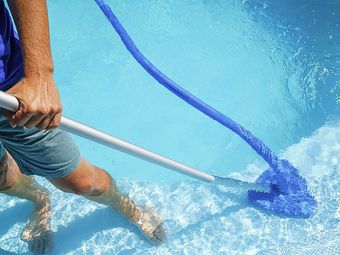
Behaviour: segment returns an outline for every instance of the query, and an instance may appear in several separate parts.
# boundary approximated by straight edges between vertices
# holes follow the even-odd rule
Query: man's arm
[[[9,116],[10,123],[15,125],[45,129],[55,128],[59,125],[61,116],[61,104],[58,92],[55,85],[53,77],[53,65],[50,47],[49,27],[46,0],[7,0],[19,34],[24,62],[24,78],[7,92],[17,97],[20,102],[20,108],[16,113]]]

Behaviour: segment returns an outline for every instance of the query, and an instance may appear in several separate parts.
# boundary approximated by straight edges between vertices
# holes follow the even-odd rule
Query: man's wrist
[[[53,65],[46,65],[48,66],[39,67],[35,66],[34,68],[24,67],[25,71],[24,77],[27,79],[33,79],[38,78],[54,76],[53,75],[54,70]]]

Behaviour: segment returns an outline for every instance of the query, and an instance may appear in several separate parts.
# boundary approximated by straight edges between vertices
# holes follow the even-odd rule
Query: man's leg
[[[159,243],[165,239],[165,232],[162,226],[162,221],[156,212],[151,209],[145,209],[135,204],[129,196],[122,194],[109,174],[104,170],[94,166],[84,160],[81,160],[80,165],[72,173],[65,177],[55,179],[47,179],[58,188],[66,192],[69,192],[81,195],[90,200],[103,204],[111,206],[120,212],[125,216],[133,223],[137,225],[145,236],[151,241],[155,243]]]
[[[164,239],[164,232],[162,228],[161,221],[155,212],[137,206],[129,197],[120,193],[112,178],[105,171],[94,166],[81,159],[79,151],[76,145],[67,133],[59,129],[55,129],[48,131],[42,131],[33,128],[29,129],[21,127],[12,128],[6,119],[0,115],[0,134],[1,142],[18,163],[21,173],[33,174],[45,177],[59,189],[81,195],[87,198],[103,204],[111,205],[122,213],[130,220],[137,225],[150,240],[156,242]],[[5,191],[20,197],[26,196],[34,201],[34,198],[30,198],[38,187],[30,177],[24,176],[26,181],[21,181],[12,188]],[[17,166],[15,171],[19,173]],[[23,178],[13,178],[18,180]]]
[[[17,165],[11,156],[6,151],[0,161],[0,192],[8,195],[13,196],[31,201],[34,205],[34,210],[30,218],[28,223],[24,229],[21,236],[22,240],[28,242],[29,248],[33,253],[44,253],[50,251],[52,247],[52,242],[50,226],[50,200],[47,191],[41,186],[36,183],[32,177],[21,174]]]

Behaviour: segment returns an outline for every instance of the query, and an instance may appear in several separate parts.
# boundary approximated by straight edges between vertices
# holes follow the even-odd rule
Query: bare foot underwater
[[[30,218],[29,219],[27,224],[23,230],[21,236],[21,240],[28,243],[29,250],[33,252],[33,253],[42,254],[46,253],[52,250],[52,233],[50,224],[51,210],[49,200],[48,200],[42,202],[40,205],[36,205]]]
[[[47,191],[41,186],[36,183],[33,178],[21,174],[17,165],[11,156],[6,152],[1,160],[0,169],[1,182],[0,183],[0,192],[11,196],[15,196],[19,198],[26,199],[33,203],[33,211],[28,221],[21,234],[21,240],[27,243],[30,251],[37,254],[42,254],[50,251],[52,247],[52,235],[50,223],[51,213],[50,200]]]

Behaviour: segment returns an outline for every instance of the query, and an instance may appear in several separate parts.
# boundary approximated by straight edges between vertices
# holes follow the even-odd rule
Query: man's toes
[[[38,247],[39,251],[38,249],[39,254],[44,254],[45,246],[45,241],[43,238],[38,241],[39,243],[39,249]]]
[[[45,231],[47,232],[42,233],[40,237],[37,240],[37,241],[39,244],[38,252],[41,254],[47,253],[49,250],[49,244],[51,241],[51,240],[50,236],[49,231]]]
[[[160,243],[164,240],[166,236],[165,234],[165,230],[162,224],[161,224],[157,226],[153,232],[153,238],[156,243]]]
[[[41,253],[44,254],[48,252],[49,252],[48,241],[50,241],[46,238],[44,238],[41,243],[42,245]]]
[[[35,240],[34,237],[30,242],[29,240],[28,247],[29,245],[29,250],[33,253],[39,254],[40,244],[39,240]]]
[[[32,252],[36,254],[44,254],[45,252],[45,243],[44,239],[33,239],[30,243],[29,248],[31,251]]]
[[[21,237],[22,240],[27,242],[28,243],[28,247],[31,252],[38,254],[44,254],[52,250],[52,231],[48,230],[45,231],[36,235],[28,230],[24,230]]]
[[[44,239],[44,253],[46,253],[50,251],[51,251],[52,247],[52,232],[50,231],[49,230],[47,234],[46,232],[46,235]]]

